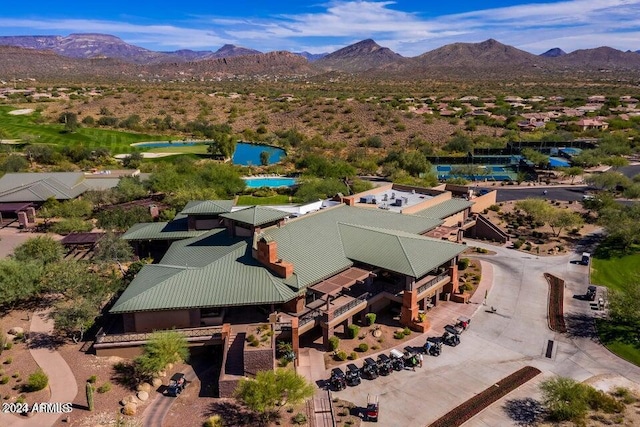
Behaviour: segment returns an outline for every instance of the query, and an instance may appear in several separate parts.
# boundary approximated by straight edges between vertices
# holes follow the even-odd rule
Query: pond
[[[238,142],[234,153],[232,159],[233,164],[245,166],[257,166],[261,165],[260,156],[262,152],[269,152],[269,165],[280,162],[286,156],[286,152],[280,148],[264,145],[254,144],[246,142]],[[154,142],[134,143],[132,146],[146,148],[170,148],[190,146],[201,145],[205,145],[208,141],[177,141],[173,142],[165,141],[158,141]]]
[[[290,187],[296,184],[296,178],[278,177],[255,177],[253,178],[244,178],[247,188],[253,188],[268,187],[272,188],[285,187]]]

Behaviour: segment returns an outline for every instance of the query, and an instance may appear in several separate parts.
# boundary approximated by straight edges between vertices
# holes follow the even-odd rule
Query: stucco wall
[[[464,211],[463,211],[449,217],[445,219],[443,225],[449,227],[457,226],[459,222],[463,221],[465,215]]]
[[[481,213],[491,205],[496,204],[497,190],[494,190],[486,194],[472,199],[474,203],[471,208],[471,213]]]
[[[198,324],[191,324],[190,310],[165,310],[167,311],[151,312],[143,312],[135,313],[135,328],[136,332],[149,332],[160,329],[183,328],[201,326]]]
[[[438,194],[434,195],[433,198],[424,201],[412,206],[402,209],[402,214],[411,214],[437,205],[452,198],[452,193],[448,192]]]

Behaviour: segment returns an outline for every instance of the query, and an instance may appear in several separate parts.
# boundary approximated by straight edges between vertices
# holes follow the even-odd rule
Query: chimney
[[[278,258],[277,249],[277,242],[268,237],[263,237],[258,238],[257,247],[257,257],[258,261],[277,275],[284,278],[290,277],[293,273],[293,264]]]

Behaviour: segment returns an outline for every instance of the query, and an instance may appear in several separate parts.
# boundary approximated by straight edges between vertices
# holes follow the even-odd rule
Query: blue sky
[[[533,53],[541,53],[552,47],[559,47],[568,52],[578,49],[608,46],[623,50],[640,50],[640,0],[608,0],[520,1],[485,0],[475,1],[430,0],[360,1],[341,0],[313,1],[282,0],[180,1],[119,0],[88,2],[57,2],[49,0],[31,0],[26,3],[15,1],[4,2],[0,16],[0,35],[67,35],[71,33],[97,32],[115,35],[130,43],[154,50],[175,50],[180,49],[215,50],[227,43],[268,51],[274,50],[307,51],[314,53],[329,52],[366,38],[371,38],[405,56],[413,56],[452,42],[478,42],[491,38]]]

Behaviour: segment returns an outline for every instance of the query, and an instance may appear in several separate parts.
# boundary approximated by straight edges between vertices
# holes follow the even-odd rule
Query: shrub
[[[478,253],[486,254],[489,253],[489,250],[484,248],[476,247],[475,251]]]
[[[518,249],[524,244],[524,240],[523,239],[519,239],[513,243],[513,247],[516,249]]]
[[[366,321],[367,319],[367,325],[371,326],[375,324],[377,316],[376,313],[369,313],[365,315]]]
[[[292,422],[297,425],[299,425],[306,424],[307,420],[307,416],[301,413],[299,413],[292,417]]]
[[[97,392],[102,394],[105,393],[106,393],[111,390],[111,384],[110,382],[106,382],[99,387],[97,388]]]
[[[634,403],[637,399],[629,389],[624,387],[617,387],[612,393],[613,396],[622,400],[623,403],[628,404]]]
[[[358,354],[355,352],[351,352],[349,356],[347,357],[351,360],[357,360],[358,358]]]
[[[357,351],[362,352],[364,352],[368,351],[369,347],[368,344],[364,343],[362,343],[357,347]]]
[[[8,357],[3,363],[8,365],[9,364],[13,363],[12,362],[12,357]]]
[[[403,339],[405,336],[403,332],[404,331],[396,331],[394,334],[394,338],[397,339]]]
[[[379,349],[379,346],[378,345],[374,345],[370,347],[372,348],[371,349],[375,351]]]
[[[207,419],[203,425],[203,427],[223,427],[224,425],[222,417],[219,415],[213,415]]]
[[[12,375],[13,378],[18,378],[20,377],[20,373],[18,372],[16,372],[13,374]]]
[[[9,382],[10,378],[7,376],[3,376],[0,380],[0,384],[6,384]]]
[[[460,270],[464,270],[468,268],[470,264],[470,260],[467,258],[463,258],[458,261],[458,269]]]
[[[357,325],[353,325],[353,324],[348,326],[348,335],[350,339],[353,339],[357,337],[360,329]]]
[[[28,381],[26,387],[27,391],[38,391],[44,389],[48,384],[48,376],[39,368],[37,371],[29,376]]]
[[[12,348],[13,343],[11,342],[7,342],[4,347],[5,350],[11,350]]]
[[[342,351],[340,351],[336,353],[336,358],[341,361],[345,361],[346,360],[348,356],[346,352]]]
[[[336,336],[331,336],[329,339],[329,343],[331,351],[334,351],[338,349],[340,341],[338,337]]]
[[[407,336],[411,334],[413,332],[407,327],[405,327],[402,332],[404,336]]]
[[[92,377],[91,375],[87,381],[92,384],[95,384],[97,380],[97,376],[96,375],[92,375]]]
[[[501,210],[500,206],[494,204],[490,206],[486,209],[493,211],[498,212]]]

